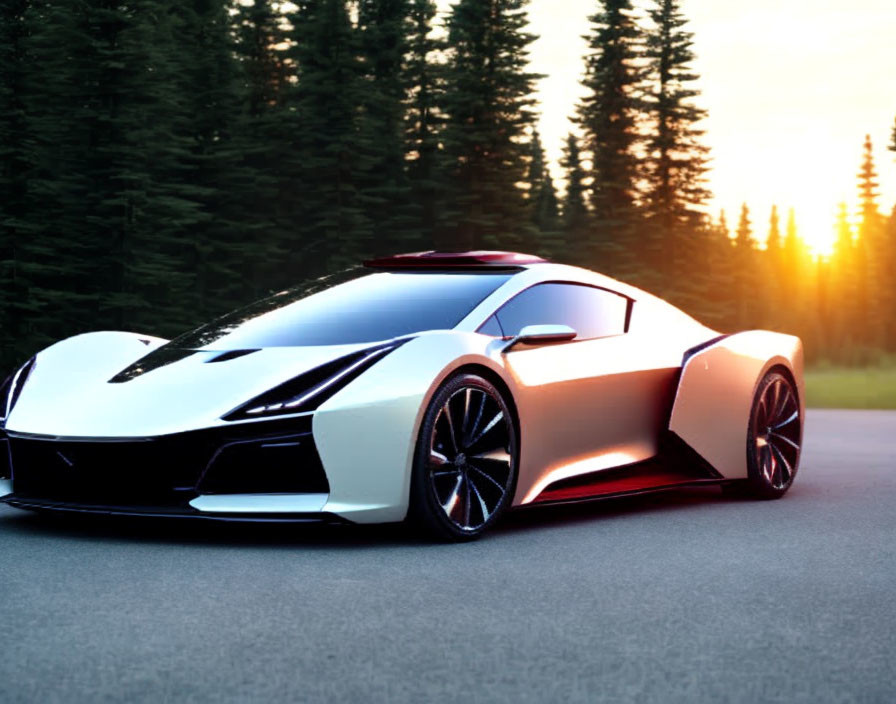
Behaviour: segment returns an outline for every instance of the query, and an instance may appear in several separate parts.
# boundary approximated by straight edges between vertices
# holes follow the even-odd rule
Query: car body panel
[[[746,448],[749,418],[757,385],[766,373],[774,367],[781,367],[789,371],[796,383],[801,422],[805,414],[805,399],[803,375],[803,347],[798,337],[759,330],[730,335],[690,356],[683,367],[668,428],[680,437],[727,479],[742,479],[748,477]]]
[[[483,374],[505,389],[516,415],[520,450],[514,507],[537,503],[545,497],[575,495],[556,489],[570,478],[606,475],[615,487],[633,485],[624,468],[631,466],[658,486],[669,477],[688,476],[644,469],[643,463],[660,455],[669,430],[713,468],[712,478],[735,479],[746,477],[746,431],[753,394],[761,375],[778,364],[796,379],[803,413],[802,348],[798,338],[756,330],[725,337],[653,295],[600,274],[570,266],[542,263],[526,265],[477,305],[451,330],[423,331],[405,339],[312,411],[294,416],[308,424],[329,485],[328,493],[196,495],[188,503],[194,514],[281,517],[287,514],[332,516],[360,523],[399,521],[407,515],[412,470],[421,424],[431,398],[448,378],[462,370]],[[67,339],[39,353],[32,373],[5,424],[7,434],[90,442],[124,441],[257,423],[260,433],[272,419],[265,417],[224,420],[225,416],[256,397],[326,363],[379,343],[293,347],[267,347],[217,362],[211,360],[230,350],[193,349],[122,382],[110,380],[165,344],[165,340],[128,333],[98,332]],[[508,346],[509,340],[476,332],[506,302],[533,285],[562,281],[607,289],[631,300],[626,333],[595,339]],[[278,423],[291,421],[289,415],[276,417]]]
[[[122,383],[108,383],[111,378],[147,353],[147,348],[129,334],[100,332],[69,338],[39,353],[25,393],[21,395],[5,424],[8,431],[61,437],[116,438],[156,436],[230,424],[220,418],[242,403],[306,371],[351,352],[370,347],[366,344],[317,347],[271,347],[223,362],[211,362],[221,351],[198,351]],[[129,341],[135,352],[128,357],[122,352]]]

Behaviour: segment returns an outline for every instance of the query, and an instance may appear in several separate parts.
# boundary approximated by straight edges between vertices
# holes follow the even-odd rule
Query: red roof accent
[[[475,250],[477,251],[455,252],[429,251],[396,255],[368,260],[363,262],[365,266],[375,268],[473,268],[488,267],[503,268],[546,262],[546,260],[533,255],[519,253],[499,251]]]

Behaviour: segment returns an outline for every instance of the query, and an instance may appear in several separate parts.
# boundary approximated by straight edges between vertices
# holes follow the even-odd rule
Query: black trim
[[[257,396],[225,414],[222,419],[228,421],[243,420],[309,412],[314,410],[386,356],[412,338],[405,338],[400,340],[372,346],[336,359],[314,368]],[[304,394],[307,399],[297,406],[287,407],[256,413],[248,413],[254,408],[285,403]],[[337,381],[328,385],[332,379],[356,364],[358,365]]]
[[[700,352],[731,336],[731,334],[722,334],[708,340],[695,346],[690,348],[684,352],[681,365],[682,369],[690,358]]]
[[[229,522],[274,523],[307,523],[352,524],[349,520],[328,512],[314,513],[271,513],[267,514],[219,513],[202,512],[187,505],[173,507],[169,506],[150,507],[112,506],[72,503],[22,497],[13,494],[6,497],[0,498],[1,502],[20,509],[44,512],[99,515],[114,517],[134,517],[188,519],[200,519]]]
[[[481,327],[493,316],[498,320],[499,325],[503,331],[498,314],[502,308],[506,306],[523,293],[535,287],[547,284],[560,284],[586,287],[603,291],[621,297],[627,301],[626,313],[623,332],[595,337],[576,339],[561,343],[566,344],[621,336],[628,333],[634,303],[635,299],[620,292],[603,286],[583,282],[557,279],[536,282],[517,292],[494,309],[481,325],[477,327],[476,332],[479,332]],[[511,337],[505,334],[504,340]]]
[[[660,455],[667,464],[680,468],[692,468],[705,475],[705,478],[716,479],[725,479],[722,475],[701,455],[690,446],[674,431],[667,430],[663,435],[660,441]]]
[[[205,363],[215,363],[229,361],[235,359],[260,351],[259,349],[246,349],[244,350],[238,350],[228,351],[217,355],[205,361]]]
[[[12,467],[9,443],[8,439],[2,428],[0,428],[0,479],[11,479],[12,475]]]
[[[108,380],[108,383],[125,383],[146,373],[177,362],[196,354],[196,350],[176,348],[165,345],[150,352],[127,367]]]
[[[36,357],[32,357],[23,365],[7,378],[0,387],[0,420],[5,420],[7,416],[7,405],[10,413],[15,405],[26,383],[36,364]]]
[[[56,503],[125,506],[138,511],[155,506],[179,507],[201,493],[328,493],[327,479],[311,433],[311,416],[270,420],[257,423],[244,423],[150,438],[122,438],[108,441],[84,438],[72,439],[10,434],[13,490],[18,499]],[[226,448],[239,445],[243,452],[228,455]],[[285,438],[292,438],[292,445],[284,448],[278,444]],[[209,492],[200,492],[200,481],[209,483]],[[273,440],[276,447],[264,447]]]

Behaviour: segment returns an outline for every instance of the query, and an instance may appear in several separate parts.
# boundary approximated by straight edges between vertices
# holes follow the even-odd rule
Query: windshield
[[[377,272],[358,268],[312,281],[301,287],[280,293],[230,314],[172,341],[169,346],[185,349],[249,349],[265,347],[335,345],[374,342],[423,331],[452,329],[484,299],[514,274],[505,272]]]

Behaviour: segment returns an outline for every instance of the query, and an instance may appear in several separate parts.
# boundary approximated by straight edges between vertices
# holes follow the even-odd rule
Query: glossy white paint
[[[123,383],[107,383],[110,378],[148,352],[147,347],[136,341],[137,336],[112,333],[93,333],[68,339],[41,352],[37,357],[37,365],[5,425],[10,431],[54,436],[112,438],[156,436],[228,424],[220,417],[252,398],[312,368],[367,345],[291,348],[287,347],[269,348],[224,362],[206,363],[220,352],[199,352]]]
[[[330,483],[330,496],[325,510],[358,522],[381,522],[402,520],[406,516],[413,454],[422,417],[429,399],[440,383],[453,371],[466,364],[477,364],[503,375],[500,359],[501,342],[478,334],[437,331],[423,334],[395,350],[358,379],[323,404],[313,416],[313,434]]]
[[[391,352],[326,402],[312,416],[312,430],[330,485],[330,495],[205,495],[192,502],[199,510],[215,512],[269,513],[326,511],[360,523],[402,520],[406,516],[412,463],[422,417],[433,393],[446,378],[468,364],[484,368],[505,383],[519,411],[521,453],[515,504],[527,503],[554,480],[643,460],[656,453],[684,351],[718,334],[654,296],[591,271],[561,265],[539,264],[524,269],[479,304],[453,331],[426,331]],[[7,422],[9,431],[78,439],[148,437],[230,424],[220,418],[261,393],[330,360],[369,345],[269,348],[222,363],[205,363],[222,350],[202,351],[121,384],[106,383],[111,377],[165,341],[131,334],[102,332],[78,336],[52,346],[37,355],[37,365]],[[705,449],[707,459],[721,463],[725,476],[740,476],[729,452],[701,446],[702,436],[724,424],[723,438],[746,432],[745,388],[756,383],[754,372],[773,359],[785,359],[801,382],[793,339],[786,336],[749,333],[711,353],[692,358],[675,402],[674,428],[686,440]],[[607,288],[635,300],[628,334],[594,340],[518,346],[503,355],[506,342],[474,332],[499,306],[527,287],[546,281],[570,281]],[[713,383],[728,389],[730,373],[748,377],[730,381],[734,402],[725,407],[725,394],[714,394]],[[697,373],[704,363],[712,363],[712,376]],[[751,359],[746,368],[726,359]],[[744,450],[745,435],[736,442],[739,452]],[[701,398],[711,402],[701,410]]]
[[[747,478],[747,441],[749,418],[757,385],[768,370],[776,365],[789,369],[796,381],[800,405],[801,426],[805,411],[802,343],[797,337],[759,330],[744,332],[729,336],[692,356],[683,367],[670,422],[670,429],[676,433],[727,479]]]
[[[277,513],[316,513],[322,510],[327,501],[327,494],[230,494],[228,495],[201,495],[190,501],[190,506],[200,511],[208,513],[243,513],[254,514]]]

